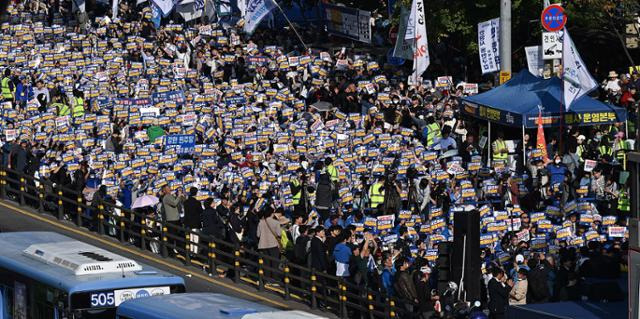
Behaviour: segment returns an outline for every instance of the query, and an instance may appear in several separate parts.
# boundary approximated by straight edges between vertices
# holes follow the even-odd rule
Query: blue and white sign
[[[114,306],[119,306],[123,302],[133,299],[154,296],[162,295],[166,295],[170,294],[170,287],[166,286],[160,287],[154,287],[140,288],[126,289],[116,290],[111,294],[114,301]]]
[[[191,134],[175,134],[173,135],[169,135],[165,136],[165,147],[170,148],[177,148],[177,154],[192,154],[195,149],[195,135]]]
[[[154,92],[152,95],[152,101],[154,105],[163,102],[171,101],[176,103],[177,105],[181,105],[185,103],[185,97],[184,92],[180,90],[175,90],[177,91],[159,92]]]
[[[251,34],[259,24],[265,16],[267,16],[276,6],[273,0],[248,0],[245,10],[244,15],[245,22],[244,29],[245,33]]]
[[[387,62],[391,65],[396,66],[400,66],[404,64],[405,61],[406,60],[400,57],[395,57],[393,56],[394,52],[394,49],[392,48],[388,51],[387,56]]]

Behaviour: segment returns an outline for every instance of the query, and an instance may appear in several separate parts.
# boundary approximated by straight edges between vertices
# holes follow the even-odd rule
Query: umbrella
[[[313,104],[310,106],[320,112],[326,112],[332,110],[333,107],[331,103],[324,101],[319,101]]]
[[[137,198],[131,207],[131,209],[146,207],[155,205],[159,202],[159,198],[155,196],[151,195],[145,195]]]

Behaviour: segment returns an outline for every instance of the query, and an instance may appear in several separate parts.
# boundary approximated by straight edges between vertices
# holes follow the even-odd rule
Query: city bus
[[[302,311],[283,311],[254,302],[216,293],[185,293],[187,294],[164,295],[126,301],[118,307],[116,319],[321,319],[326,318]]]
[[[150,296],[185,292],[185,283],[182,278],[123,257],[108,251],[53,232],[9,232],[0,234],[0,319],[53,318],[57,319],[100,318],[115,318],[116,308],[126,300]]]

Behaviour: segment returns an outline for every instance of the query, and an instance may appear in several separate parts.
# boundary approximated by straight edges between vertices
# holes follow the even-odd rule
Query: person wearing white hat
[[[608,80],[606,80],[604,88],[605,91],[613,95],[617,95],[621,90],[621,88],[619,84],[618,74],[614,71],[610,71],[608,75]]]

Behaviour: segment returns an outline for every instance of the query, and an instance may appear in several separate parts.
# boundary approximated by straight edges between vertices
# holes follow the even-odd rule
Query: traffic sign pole
[[[500,79],[502,84],[503,77],[503,73],[508,75],[509,79],[511,74],[511,53],[512,55],[511,46],[511,0],[501,0],[500,15],[500,67],[501,73]]]

